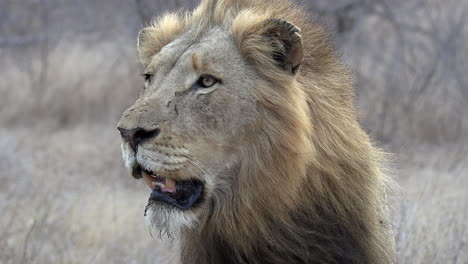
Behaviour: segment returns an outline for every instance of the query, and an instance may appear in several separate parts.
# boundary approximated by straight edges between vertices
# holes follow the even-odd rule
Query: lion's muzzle
[[[133,150],[136,151],[139,144],[143,142],[144,140],[156,137],[159,135],[161,130],[157,128],[151,130],[147,130],[143,128],[139,127],[131,129],[127,129],[122,127],[118,127],[119,132],[120,131],[122,138],[128,142]]]

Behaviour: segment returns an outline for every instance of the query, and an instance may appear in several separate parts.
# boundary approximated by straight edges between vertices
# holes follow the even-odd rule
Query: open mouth
[[[158,175],[150,171],[141,170],[141,174],[144,181],[152,190],[149,201],[153,201],[162,202],[176,207],[180,209],[185,210],[192,208],[201,198],[204,187],[203,181],[195,180],[176,180]]]

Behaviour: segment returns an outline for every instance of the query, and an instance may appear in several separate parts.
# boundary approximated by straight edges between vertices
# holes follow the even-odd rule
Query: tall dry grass
[[[149,189],[143,184],[131,181],[123,169],[119,156],[118,137],[103,126],[77,126],[54,131],[47,129],[14,129],[9,131],[1,130],[0,137],[1,182],[0,187],[0,210],[2,214],[0,221],[0,263],[170,263],[170,257],[176,254],[178,247],[151,237],[143,220],[143,212]]]

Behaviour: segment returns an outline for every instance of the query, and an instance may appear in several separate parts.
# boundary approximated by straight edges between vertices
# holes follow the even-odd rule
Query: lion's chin
[[[151,234],[157,234],[159,238],[167,237],[170,238],[178,238],[184,229],[191,229],[195,228],[198,223],[198,219],[196,215],[191,211],[181,210],[173,206],[163,203],[150,200],[149,201],[145,209],[145,217],[146,223],[149,229]]]

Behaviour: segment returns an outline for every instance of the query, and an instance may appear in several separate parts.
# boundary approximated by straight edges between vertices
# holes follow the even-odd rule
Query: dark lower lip
[[[204,184],[200,181],[194,180],[189,181],[181,181],[177,182],[176,187],[177,192],[173,193],[163,193],[158,185],[151,193],[149,200],[149,202],[154,201],[165,203],[172,206],[182,210],[187,210],[192,208],[198,204],[201,200],[204,188]]]

